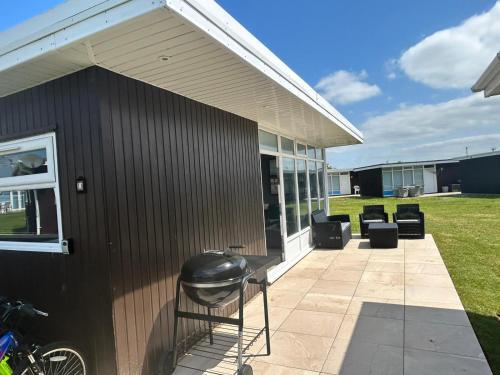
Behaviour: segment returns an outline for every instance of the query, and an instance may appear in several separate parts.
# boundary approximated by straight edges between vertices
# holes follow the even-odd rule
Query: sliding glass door
[[[298,215],[297,194],[295,160],[290,158],[282,158],[283,168],[284,192],[285,203],[286,227],[288,237],[293,235],[299,231]]]

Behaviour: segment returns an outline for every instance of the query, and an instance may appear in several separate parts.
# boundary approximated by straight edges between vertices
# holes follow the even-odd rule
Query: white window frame
[[[56,142],[55,133],[44,134],[0,143],[0,155],[21,152],[36,149],[45,148],[47,156],[47,173],[22,176],[0,178],[0,192],[7,191],[13,191],[43,189],[54,189],[54,193],[56,205],[58,232],[58,242],[51,243],[31,241],[10,241],[0,240],[0,250],[25,251],[59,253],[66,253],[67,247],[63,238],[61,206],[58,178],[58,168]]]

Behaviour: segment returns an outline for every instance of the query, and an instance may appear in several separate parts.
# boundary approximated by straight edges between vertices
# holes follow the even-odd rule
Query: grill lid
[[[181,280],[190,283],[203,283],[224,281],[239,278],[245,274],[247,270],[247,262],[244,257],[236,253],[227,251],[213,251],[202,253],[191,258],[183,264],[181,271]]]

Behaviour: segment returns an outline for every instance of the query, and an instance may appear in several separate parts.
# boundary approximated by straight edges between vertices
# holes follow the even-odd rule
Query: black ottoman
[[[395,223],[370,223],[368,228],[368,232],[370,241],[370,248],[397,248],[398,244],[398,225]]]

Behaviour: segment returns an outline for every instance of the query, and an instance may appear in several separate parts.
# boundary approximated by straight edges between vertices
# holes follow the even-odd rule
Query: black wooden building
[[[500,152],[490,152],[492,153],[479,154],[466,157],[460,160],[460,171],[463,193],[480,194],[500,194]]]

